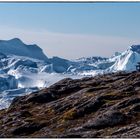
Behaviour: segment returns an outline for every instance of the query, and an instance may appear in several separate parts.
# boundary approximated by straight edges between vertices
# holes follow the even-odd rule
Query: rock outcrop
[[[10,137],[19,138],[17,137],[28,138],[83,138],[140,138],[140,73],[138,72],[127,73],[123,72],[114,73],[87,78],[73,80],[69,78],[64,79],[53,85],[48,88],[42,90],[25,96],[20,97],[16,97],[9,108],[0,111],[0,137],[12,138]]]

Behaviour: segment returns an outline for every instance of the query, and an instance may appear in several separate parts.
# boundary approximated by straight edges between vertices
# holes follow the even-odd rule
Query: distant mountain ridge
[[[48,61],[48,59],[46,55],[45,55],[40,47],[34,44],[32,45],[27,45],[22,42],[19,38],[14,38],[10,40],[0,40],[0,52],[6,54],[12,54],[20,56],[24,56],[37,59],[41,60]]]
[[[125,51],[121,53],[117,52],[114,53],[114,55],[108,58],[100,57],[101,56],[84,57],[77,59],[73,60],[69,60],[57,57],[48,58],[43,52],[43,51],[39,46],[35,45],[27,45],[17,38],[14,38],[10,40],[0,40],[0,52],[3,54],[0,54],[0,58],[3,57],[8,54],[12,54],[14,55],[28,57],[40,60],[47,62],[43,68],[42,72],[43,71],[51,73],[51,72],[62,73],[81,73],[83,72],[87,74],[87,76],[89,72],[91,76],[92,75],[92,71],[98,71],[100,74],[100,70],[108,73],[108,72],[123,71],[132,71],[136,70],[135,64],[136,65],[139,61],[140,63],[140,45],[133,45],[130,47]]]

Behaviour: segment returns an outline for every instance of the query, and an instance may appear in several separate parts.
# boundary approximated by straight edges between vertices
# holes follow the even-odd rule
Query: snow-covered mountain
[[[121,53],[116,52],[114,55],[109,58],[98,57],[90,57],[86,58],[84,57],[74,60],[67,60],[62,58],[56,57],[48,58],[43,52],[37,45],[27,45],[23,43],[20,39],[16,38],[6,41],[1,40],[0,43],[0,109],[8,106],[14,97],[19,96],[33,92],[45,87],[49,86],[54,83],[64,78],[69,78],[67,77],[76,78],[80,78],[84,76],[93,76],[98,74],[102,74],[110,72],[121,71],[130,71],[137,70],[135,66],[140,60],[140,45],[134,45],[129,48],[125,51]]]
[[[42,88],[47,87],[56,82],[64,78],[69,77],[78,78],[82,76],[78,76],[70,74],[61,74],[65,72],[66,72],[69,66],[70,66],[69,61],[61,58],[56,57],[50,58],[50,59],[45,56],[43,52],[38,46],[34,45],[28,45],[24,44],[21,40],[16,38],[11,40],[5,41],[0,40],[0,109],[4,108],[9,106],[10,102],[12,101],[14,97],[24,95],[38,90]]]
[[[16,38],[9,40],[0,40],[0,52],[3,52],[5,54],[12,54],[20,56],[24,56],[28,57],[42,60],[47,61],[48,59],[44,53],[43,52],[41,48],[36,45],[27,45],[23,43],[20,39]]]
[[[133,45],[130,47],[125,51],[121,53],[117,52],[115,52],[115,54],[109,58],[108,58],[95,62],[94,65],[97,69],[98,70],[83,71],[83,75],[94,75],[92,76],[99,74],[107,73],[111,72],[124,71],[134,71],[136,70],[136,66],[139,61],[140,63],[140,45]]]
[[[110,67],[110,71],[135,71],[136,69],[136,65],[139,61],[140,63],[140,45],[133,45],[124,52],[117,56],[115,63]]]

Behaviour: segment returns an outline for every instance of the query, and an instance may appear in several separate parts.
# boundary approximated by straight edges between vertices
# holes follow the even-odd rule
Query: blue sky
[[[28,43],[37,43],[45,52],[50,57],[54,55],[67,58],[75,58],[83,56],[93,56],[95,55],[108,56],[112,55],[114,51],[122,51],[131,45],[140,43],[140,29],[139,31],[140,23],[140,3],[0,3],[0,29],[1,31],[0,35],[0,39],[8,39],[16,37],[20,38],[24,41]]]

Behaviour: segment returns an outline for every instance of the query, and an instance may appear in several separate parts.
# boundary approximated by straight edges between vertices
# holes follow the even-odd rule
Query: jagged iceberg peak
[[[18,44],[22,45],[25,45],[22,40],[21,40],[18,38],[12,38],[14,39],[6,40],[0,40],[0,43],[4,43],[5,44],[6,43],[17,44],[20,45]]]
[[[115,62],[114,65],[113,65],[109,68],[113,71],[120,71],[118,70],[125,71],[134,71],[136,70],[136,66],[139,61],[140,63],[140,45],[133,45],[130,47],[120,55],[117,57]]]
[[[35,44],[31,45],[28,45],[24,43],[18,38],[12,38],[14,39],[6,40],[0,40],[0,52],[6,54],[11,54],[15,55],[28,57],[37,59],[42,60],[48,61],[48,59],[46,55],[45,55],[40,47]]]
[[[14,38],[9,40],[7,40],[13,43],[17,43],[24,44],[19,38]]]
[[[129,49],[134,52],[140,53],[140,45],[132,45]]]

